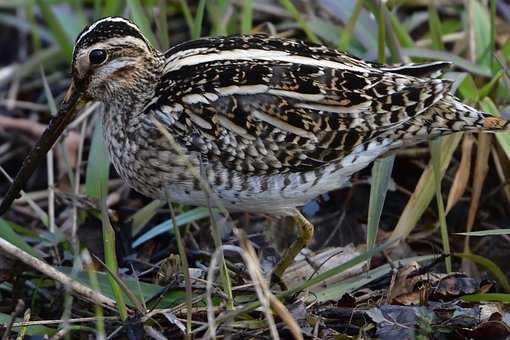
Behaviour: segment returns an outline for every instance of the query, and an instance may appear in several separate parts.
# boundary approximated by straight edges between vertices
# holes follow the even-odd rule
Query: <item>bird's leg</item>
[[[273,281],[277,282],[281,282],[282,275],[285,271],[293,262],[296,256],[303,248],[307,246],[312,239],[314,234],[314,225],[310,222],[296,209],[292,216],[298,230],[298,237],[285,252],[282,258],[273,270],[272,275]]]

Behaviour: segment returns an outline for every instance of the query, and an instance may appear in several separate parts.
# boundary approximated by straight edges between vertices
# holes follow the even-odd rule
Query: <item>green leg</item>
[[[294,259],[299,252],[305,247],[306,247],[313,238],[314,232],[314,228],[313,224],[308,221],[298,210],[294,211],[293,218],[298,230],[298,237],[285,252],[280,262],[276,266],[273,270],[272,275],[274,282],[281,282],[282,275],[289,266],[293,263]]]

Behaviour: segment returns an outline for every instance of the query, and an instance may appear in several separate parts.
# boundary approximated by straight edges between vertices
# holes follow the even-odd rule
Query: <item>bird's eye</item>
[[[107,54],[105,50],[101,49],[93,49],[89,54],[89,58],[90,64],[94,65],[98,65],[104,62],[107,58]]]

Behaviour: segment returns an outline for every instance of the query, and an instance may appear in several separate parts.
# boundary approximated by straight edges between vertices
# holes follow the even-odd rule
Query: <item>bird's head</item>
[[[84,29],[77,38],[74,48],[72,63],[72,81],[66,94],[60,105],[58,113],[51,121],[48,127],[24,162],[8,192],[4,198],[0,207],[0,216],[6,211],[12,202],[18,195],[24,184],[69,123],[73,120],[78,109],[90,101],[100,101],[111,107],[117,107],[117,111],[135,110],[144,106],[146,102],[153,97],[155,88],[160,75],[164,60],[162,55],[152,47],[136,25],[129,20],[119,17],[108,17],[99,20]]]
[[[160,73],[160,68],[163,61],[161,55],[153,48],[137,26],[129,20],[119,17],[108,17],[99,20],[84,29],[77,38],[73,53],[72,66],[73,84],[69,91],[78,91],[86,99],[102,101],[108,104],[119,100],[127,104],[132,104],[126,96],[130,96],[139,101],[145,99],[138,96],[151,96],[150,85],[155,83],[156,78]]]

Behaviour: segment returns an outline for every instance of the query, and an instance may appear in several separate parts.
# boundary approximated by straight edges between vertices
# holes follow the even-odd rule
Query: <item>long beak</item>
[[[2,202],[0,206],[0,217],[8,210],[12,203],[18,196],[24,185],[31,176],[46,154],[50,150],[64,130],[74,118],[77,110],[86,102],[80,92],[76,88],[73,81],[70,86],[63,100],[60,105],[60,108],[56,116],[52,118],[48,126],[32,150],[25,158],[22,165]]]

